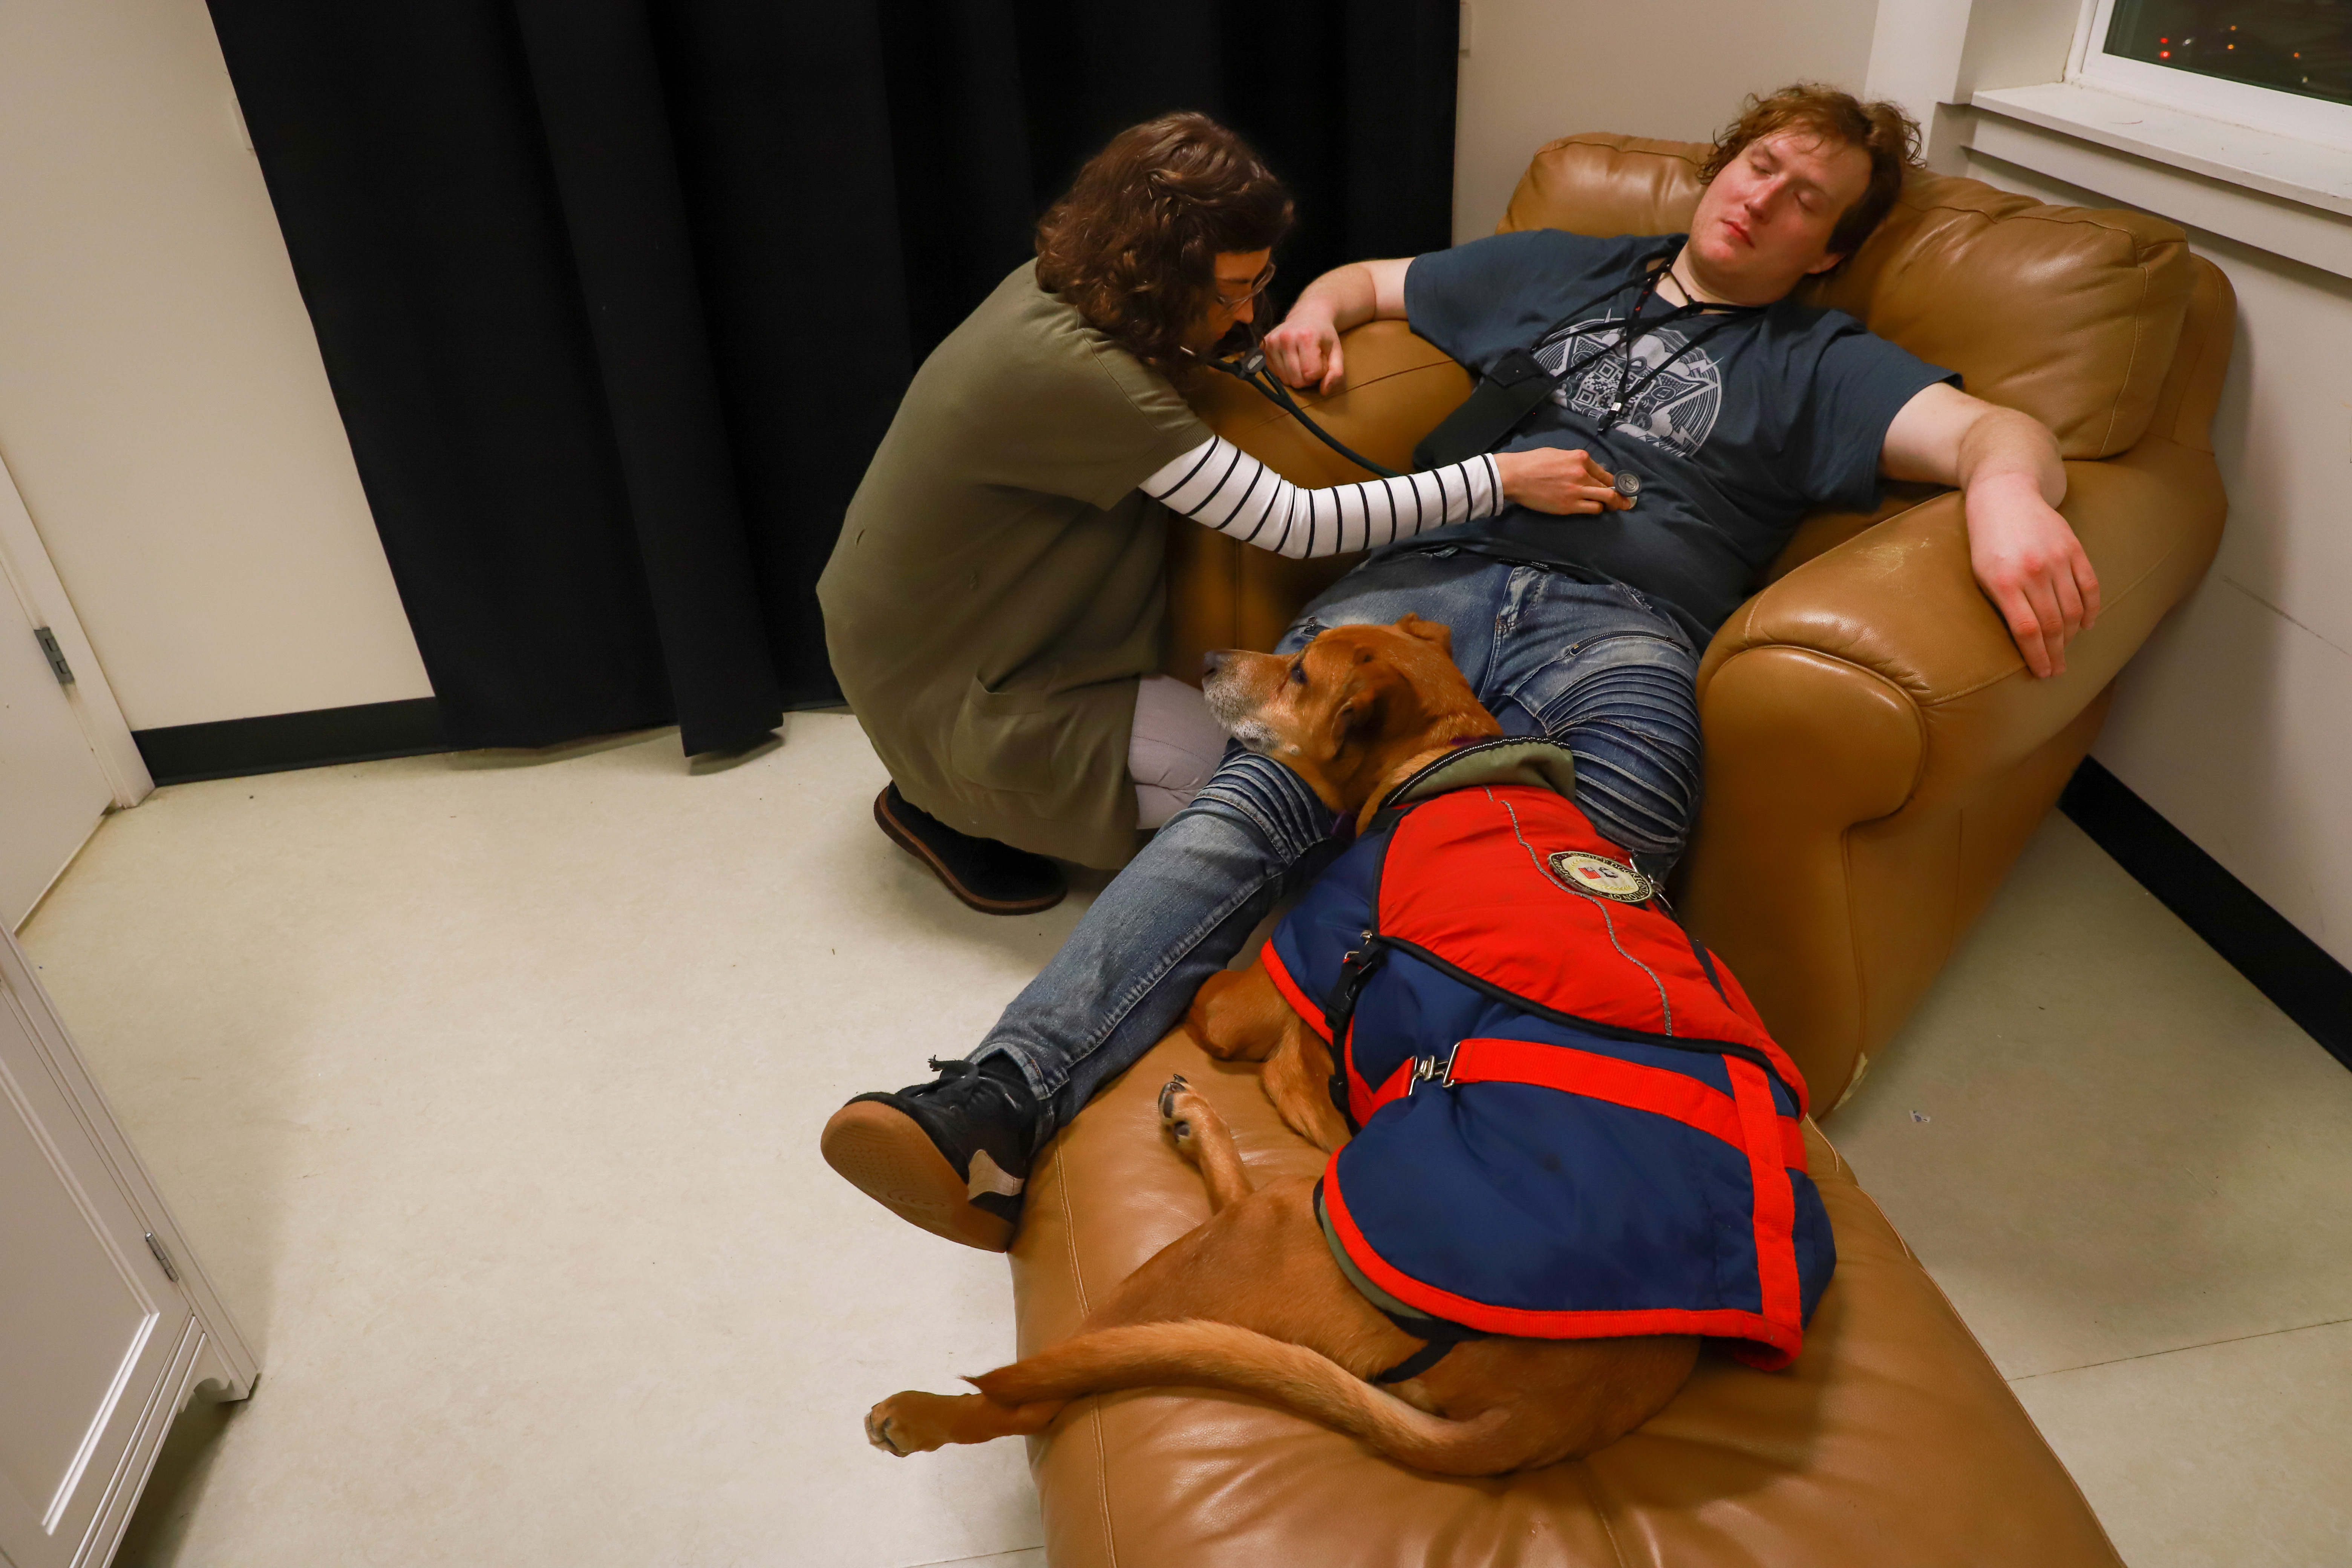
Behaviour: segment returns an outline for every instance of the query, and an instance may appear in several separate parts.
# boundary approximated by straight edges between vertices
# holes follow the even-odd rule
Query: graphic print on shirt
[[[1715,425],[1722,404],[1721,371],[1703,345],[1675,357],[1689,339],[1673,327],[1657,327],[1639,337],[1632,353],[1631,381],[1641,388],[1630,405],[1617,416],[1615,429],[1688,458],[1703,447]],[[1610,428],[1607,409],[1615,399],[1626,365],[1622,328],[1610,318],[1596,318],[1570,328],[1568,334],[1536,350],[1536,357],[1548,372],[1557,375],[1572,359],[1590,362],[1580,377],[1553,392],[1553,400]],[[1663,373],[1651,374],[1671,358]]]

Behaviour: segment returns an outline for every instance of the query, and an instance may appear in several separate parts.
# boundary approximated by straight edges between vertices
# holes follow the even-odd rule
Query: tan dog
[[[1463,1342],[1418,1376],[1385,1388],[1365,1381],[1423,1348],[1348,1282],[1327,1247],[1312,1206],[1313,1182],[1303,1177],[1254,1186],[1225,1122],[1181,1077],[1161,1089],[1160,1118],[1179,1153],[1202,1173],[1213,1217],[1147,1260],[1068,1342],[971,1380],[980,1393],[956,1396],[906,1391],[879,1403],[866,1418],[869,1440],[896,1456],[1042,1430],[1073,1397],[1147,1386],[1208,1386],[1249,1394],[1354,1435],[1395,1460],[1437,1473],[1482,1476],[1536,1467],[1591,1452],[1630,1431],[1664,1406],[1691,1373],[1699,1342],[1691,1335],[1573,1340],[1494,1337]],[[1460,741],[1501,733],[1451,660],[1448,628],[1409,615],[1393,626],[1336,627],[1293,657],[1234,653],[1213,656],[1206,693],[1220,720],[1251,748],[1292,766],[1332,809],[1369,818],[1388,790]],[[1328,1096],[1329,1050],[1281,998],[1261,963],[1205,983],[1181,1026],[1216,1057],[1266,1062],[1262,1084],[1287,1124],[1327,1150],[1349,1137]]]

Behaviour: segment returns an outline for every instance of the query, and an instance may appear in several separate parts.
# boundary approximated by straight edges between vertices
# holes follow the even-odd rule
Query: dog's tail
[[[969,1380],[993,1404],[1018,1405],[1116,1390],[1167,1386],[1205,1386],[1252,1394],[1360,1438],[1391,1458],[1434,1473],[1467,1476],[1497,1474],[1528,1462],[1524,1439],[1510,1432],[1511,1412],[1501,1406],[1463,1422],[1430,1415],[1353,1374],[1315,1351],[1236,1326],[1210,1321],[1192,1320],[1113,1327],[1081,1335],[1034,1356]]]

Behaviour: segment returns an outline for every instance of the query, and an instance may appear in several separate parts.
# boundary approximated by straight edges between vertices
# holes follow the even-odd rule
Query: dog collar
[[[1481,784],[1518,784],[1546,788],[1573,802],[1577,796],[1573,757],[1565,745],[1545,738],[1504,736],[1455,743],[1455,750],[1421,768],[1390,792],[1381,801],[1381,810],[1397,809],[1444,792]]]

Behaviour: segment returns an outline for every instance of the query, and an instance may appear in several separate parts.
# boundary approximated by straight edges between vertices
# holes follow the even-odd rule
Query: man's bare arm
[[[1881,469],[1892,478],[1954,485],[1962,490],[1973,574],[2005,621],[2029,668],[2039,678],[2063,673],[2066,644],[2096,622],[2100,605],[2098,581],[2077,538],[2055,508],[2066,494],[2066,476],[2053,436],[2032,416],[1983,402],[1942,383],[1923,389],[1895,416],[1883,448]]]
[[[1371,320],[1405,319],[1404,280],[1412,258],[1351,263],[1322,275],[1304,290],[1280,326],[1266,335],[1264,345],[1272,369],[1288,384],[1303,387],[1313,384],[1327,395],[1339,384],[1344,372],[1339,334]]]

